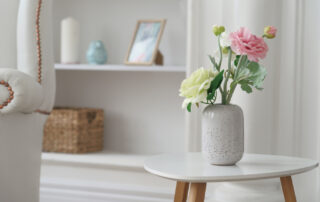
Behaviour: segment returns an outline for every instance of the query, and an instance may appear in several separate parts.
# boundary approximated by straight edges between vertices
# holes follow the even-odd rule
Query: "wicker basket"
[[[49,116],[44,128],[43,151],[48,152],[78,153],[84,153],[100,151],[103,149],[103,127],[104,121],[103,110],[99,109],[81,108],[55,108]]]

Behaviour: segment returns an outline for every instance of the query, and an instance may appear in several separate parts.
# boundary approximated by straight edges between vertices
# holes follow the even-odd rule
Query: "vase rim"
[[[219,103],[215,104],[209,104],[205,107],[204,107],[203,111],[204,110],[207,108],[217,107],[220,108],[238,108],[242,110],[240,106],[235,104],[226,104]]]
[[[208,106],[220,105],[221,106],[239,106],[236,104],[231,104],[233,103],[228,104],[216,103],[212,104],[208,104]]]

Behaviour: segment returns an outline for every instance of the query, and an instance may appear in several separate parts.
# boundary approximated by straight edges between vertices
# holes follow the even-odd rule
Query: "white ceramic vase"
[[[244,121],[242,109],[236,105],[227,105],[216,104],[212,105],[209,105],[203,110],[202,115],[202,151],[204,155],[210,164],[217,165],[233,165],[238,162],[242,158],[244,150]]]

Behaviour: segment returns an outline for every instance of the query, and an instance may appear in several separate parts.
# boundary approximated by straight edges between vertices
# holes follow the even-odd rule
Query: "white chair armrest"
[[[31,113],[37,109],[42,104],[43,98],[43,91],[42,87],[39,83],[35,81],[35,79],[28,75],[24,73],[14,69],[6,69],[0,68],[0,114],[3,114],[16,112],[27,113]]]

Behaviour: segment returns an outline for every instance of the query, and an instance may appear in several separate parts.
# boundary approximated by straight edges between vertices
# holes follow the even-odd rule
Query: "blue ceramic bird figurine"
[[[99,40],[95,41],[92,41],[89,46],[87,53],[87,60],[89,64],[105,64],[107,61],[107,55],[103,42]]]

